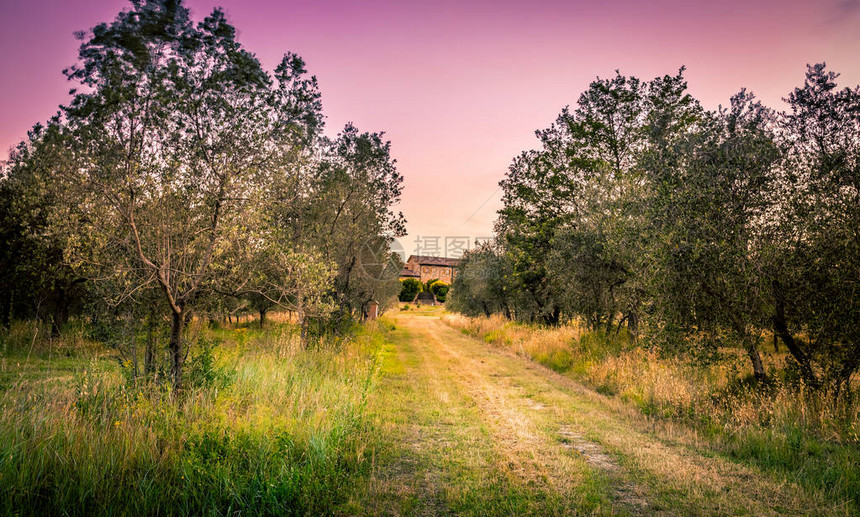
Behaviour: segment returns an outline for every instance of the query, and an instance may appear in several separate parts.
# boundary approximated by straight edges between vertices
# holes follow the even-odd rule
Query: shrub
[[[440,280],[436,280],[429,284],[429,289],[434,295],[439,302],[445,302],[450,288],[449,284],[446,283]]]
[[[412,302],[418,294],[424,290],[424,286],[419,280],[412,278],[401,279],[401,291],[399,295],[399,300],[405,302]]]
[[[432,292],[431,286],[436,282],[440,281],[439,280],[438,278],[434,278],[427,281],[423,284],[424,288],[425,291],[429,291]]]

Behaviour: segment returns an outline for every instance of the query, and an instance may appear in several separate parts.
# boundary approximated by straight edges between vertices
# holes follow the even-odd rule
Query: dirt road
[[[847,514],[847,510],[824,498],[715,453],[691,429],[670,423],[650,421],[621,402],[603,396],[537,364],[467,336],[443,324],[438,313],[401,313],[393,317],[396,327],[383,364],[384,376],[370,403],[381,434],[370,483],[346,511],[350,513],[401,515],[569,515],[574,514],[765,515],[789,513],[820,514]]]

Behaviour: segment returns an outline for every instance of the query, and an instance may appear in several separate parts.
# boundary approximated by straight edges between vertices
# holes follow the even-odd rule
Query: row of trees
[[[385,300],[398,294],[399,259],[389,252],[389,242],[404,233],[404,219],[391,208],[398,202],[403,184],[382,133],[363,133],[349,124],[333,139],[324,136],[319,88],[299,56],[287,53],[272,74],[263,69],[259,61],[236,40],[236,32],[219,9],[199,23],[193,23],[186,8],[174,0],[135,1],[114,20],[77,35],[82,42],[77,63],[64,73],[76,85],[70,103],[45,125],[37,125],[11,155],[0,183],[2,318],[39,317],[52,321],[56,332],[72,312],[87,310],[96,319],[148,320],[153,327],[169,321],[170,374],[175,388],[182,386],[185,327],[193,315],[221,314],[245,307],[258,311],[262,322],[268,309],[279,306],[298,314],[304,336],[311,321],[319,324],[356,317],[372,299]],[[153,355],[148,348],[146,370]]]
[[[728,107],[708,112],[688,92],[683,72],[647,81],[621,75],[592,82],[573,108],[565,108],[551,127],[537,132],[541,147],[518,155],[502,183],[504,202],[497,224],[497,243],[468,252],[452,288],[452,307],[469,314],[503,313],[518,320],[556,324],[575,318],[607,333],[625,326],[635,341],[642,337],[669,348],[714,350],[722,342],[742,343],[757,378],[766,376],[758,350],[764,333],[770,329],[783,342],[808,385],[845,393],[860,364],[860,88],[837,88],[837,75],[820,64],[809,67],[804,84],[788,94],[786,112],[770,110],[744,89],[733,97]]]

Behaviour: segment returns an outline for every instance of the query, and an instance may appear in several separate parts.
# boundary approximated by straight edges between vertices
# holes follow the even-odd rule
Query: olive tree
[[[756,378],[763,378],[765,374],[758,347],[762,331],[768,327],[768,287],[762,259],[762,221],[771,212],[773,172],[781,157],[772,132],[773,114],[744,90],[732,98],[730,108],[705,115],[674,149],[683,156],[673,163],[664,163],[655,188],[651,212],[656,236],[650,251],[655,264],[652,282],[655,303],[664,322],[675,325],[687,334],[700,333],[709,339],[723,331],[728,331],[746,350]]]
[[[304,72],[288,54],[272,79],[255,57],[235,40],[235,31],[218,8],[196,25],[180,2],[153,0],[135,3],[110,23],[103,23],[78,36],[82,39],[78,63],[66,71],[68,78],[81,84],[70,104],[63,108],[63,134],[71,154],[66,166],[57,169],[68,201],[56,220],[66,227],[67,251],[71,260],[94,280],[111,280],[115,302],[154,288],[172,321],[169,343],[173,386],[180,389],[185,352],[182,333],[194,309],[223,282],[234,282],[225,266],[235,241],[260,239],[245,225],[260,199],[266,199],[266,187],[306,140],[291,135],[315,124],[315,100],[307,82],[296,79]]]
[[[791,92],[787,99],[789,110],[781,119],[781,134],[788,158],[777,182],[780,205],[774,217],[777,222],[773,235],[771,284],[774,303],[773,322],[774,329],[796,361],[802,374],[810,385],[828,387],[837,396],[848,393],[851,379],[860,367],[860,319],[856,310],[860,303],[860,126],[860,87],[838,89],[836,82],[838,74],[827,70],[823,63],[808,67],[804,84]]]

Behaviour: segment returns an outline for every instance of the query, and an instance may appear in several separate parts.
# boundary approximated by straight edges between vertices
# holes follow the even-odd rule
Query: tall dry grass
[[[628,402],[650,417],[670,419],[686,423],[713,440],[721,453],[779,472],[799,482],[852,501],[860,512],[860,405],[836,400],[809,390],[785,372],[785,355],[765,353],[770,380],[763,385],[751,381],[751,372],[738,349],[723,350],[719,361],[702,364],[692,358],[666,355],[660,351],[633,346],[626,335],[586,331],[580,326],[542,327],[511,322],[500,316],[473,318],[450,313],[442,318],[444,322],[462,332],[529,358],[576,379],[602,393]]]
[[[130,366],[99,354],[80,353],[67,380],[52,382],[55,371],[46,368],[43,375],[10,376],[0,395],[0,513],[50,514],[258,514],[281,515],[331,513],[344,498],[354,480],[369,468],[368,446],[373,437],[363,410],[376,376],[384,331],[382,324],[369,325],[348,341],[329,346],[323,342],[311,350],[304,348],[291,326],[283,324],[266,331],[238,328],[193,330],[202,339],[219,344],[194,351],[188,367],[189,387],[181,396],[170,392],[169,384],[144,382],[129,375]],[[49,364],[51,359],[37,353],[29,357],[35,363]],[[24,357],[14,356],[19,369]]]

